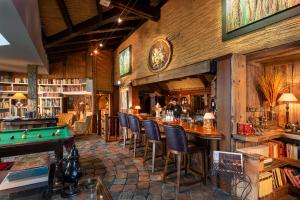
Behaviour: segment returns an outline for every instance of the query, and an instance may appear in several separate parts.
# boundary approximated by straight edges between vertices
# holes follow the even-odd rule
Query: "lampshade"
[[[215,119],[215,117],[213,113],[211,112],[209,113],[205,113],[204,117],[202,118],[205,119]]]
[[[16,93],[10,98],[13,99],[19,100],[23,99],[27,99],[27,97],[22,93]]]
[[[136,105],[135,108],[136,110],[140,110],[141,108],[141,106],[140,105]]]
[[[287,102],[294,102],[298,101],[296,97],[295,98],[294,94],[290,93],[283,93],[278,100],[278,101]]]

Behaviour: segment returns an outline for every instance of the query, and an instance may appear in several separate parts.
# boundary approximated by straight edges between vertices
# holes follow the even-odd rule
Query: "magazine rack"
[[[221,179],[222,183],[226,184],[226,185],[230,186],[229,191],[230,199],[237,199],[246,200],[252,189],[250,177],[247,175],[243,173],[245,169],[241,170],[240,166],[233,165],[227,164],[220,165],[220,163],[212,163],[212,168],[208,176],[212,177],[213,176],[217,177],[218,181],[219,180]]]

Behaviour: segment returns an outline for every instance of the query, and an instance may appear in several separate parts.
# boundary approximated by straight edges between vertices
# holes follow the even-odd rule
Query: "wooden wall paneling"
[[[117,86],[113,86],[113,95],[112,99],[113,103],[113,108],[112,106],[113,113],[111,114],[116,115],[117,115],[117,114],[119,111],[119,98],[120,100],[119,91],[119,87]]]
[[[247,95],[246,78],[246,57],[243,55],[237,54],[233,54],[231,58],[231,120],[232,134],[236,134],[237,130],[237,123],[245,123],[246,121],[246,99]]]
[[[109,51],[100,51],[98,55],[95,58],[95,75],[94,75],[96,83],[95,86],[97,91],[103,91],[112,92],[113,82],[113,75],[112,77],[113,69],[113,53]]]
[[[260,74],[265,73],[269,73],[274,67],[278,69],[283,72],[285,81],[284,82],[288,85],[292,86],[285,91],[291,91],[300,101],[300,61],[295,61],[290,61],[280,62],[274,63],[270,63],[264,64],[251,62],[247,63],[247,107],[253,107],[258,108],[263,106],[265,99],[263,95],[259,91],[258,93],[256,77]],[[300,121],[300,106],[299,101],[294,103],[290,103],[290,121],[293,123]],[[279,126],[284,127],[285,123],[285,104],[277,101],[277,105],[275,108],[275,112],[278,113],[278,121]],[[292,66],[294,67],[293,78],[292,77]],[[248,117],[254,113],[247,113]],[[261,113],[256,113],[257,118]]]
[[[75,53],[70,56],[67,57],[66,62],[66,70],[65,77],[68,78],[85,78],[86,76],[86,53],[84,52],[78,52],[80,53]]]

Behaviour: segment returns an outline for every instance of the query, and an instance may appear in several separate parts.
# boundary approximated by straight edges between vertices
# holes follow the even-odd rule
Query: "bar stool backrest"
[[[144,120],[143,123],[145,130],[146,136],[147,134],[148,139],[158,141],[162,140],[161,139],[160,133],[158,125],[155,121],[151,120]]]
[[[164,129],[166,137],[166,141],[168,149],[173,150],[180,152],[186,152],[188,151],[188,147],[187,138],[184,129],[180,126],[176,126],[164,125]]]
[[[125,127],[128,128],[129,127],[128,118],[126,113],[118,112],[119,121],[121,126],[121,127]]]
[[[141,129],[140,128],[140,122],[138,118],[136,116],[132,115],[128,115],[129,126],[131,131],[136,134],[139,134]]]

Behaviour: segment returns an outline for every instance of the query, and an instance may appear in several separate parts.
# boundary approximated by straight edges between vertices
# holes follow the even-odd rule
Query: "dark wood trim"
[[[64,0],[56,0],[57,3],[59,7],[61,13],[68,28],[68,30],[71,34],[73,31],[73,24],[72,22],[68,11]]]
[[[68,33],[70,32],[63,31],[52,36],[47,39],[48,45],[47,43],[46,48],[49,48],[54,46],[59,43],[61,43],[74,38],[87,32],[90,31],[97,29],[103,26],[111,23],[115,23],[119,17],[119,16],[116,15],[111,17],[101,20],[103,21],[99,21],[98,16],[86,21],[83,23],[79,24],[74,27],[74,32],[72,33]],[[132,21],[139,20],[142,18],[135,16],[127,16],[121,19],[124,21]]]
[[[137,79],[136,79],[132,81],[132,85],[135,86],[147,84],[152,83],[164,81],[181,78],[191,76],[198,75],[196,74],[210,73],[211,71],[210,62],[212,61],[207,60],[205,61],[199,62],[189,65],[170,70],[164,71],[162,71],[158,73],[154,73],[154,74],[150,76]]]
[[[112,28],[97,30],[87,32],[82,35],[89,35],[103,33],[115,32],[122,31],[130,31],[135,29],[135,27],[119,27],[115,28]]]
[[[160,18],[160,8],[154,7],[150,7],[150,1],[145,1],[147,2],[146,4],[143,0],[143,3],[139,3],[138,1],[134,2],[133,0],[133,4],[128,4],[128,1],[126,0],[112,0],[111,3],[112,6],[115,7],[119,8],[123,10],[126,10],[126,12],[131,13],[140,17],[154,21],[158,21]]]
[[[300,14],[300,5],[282,11],[262,19],[249,24],[245,26],[229,32],[227,34],[226,29],[226,1],[228,0],[222,0],[222,40],[225,41],[254,31],[270,25],[289,18],[296,16]]]

